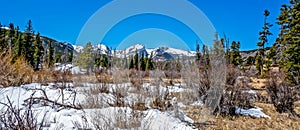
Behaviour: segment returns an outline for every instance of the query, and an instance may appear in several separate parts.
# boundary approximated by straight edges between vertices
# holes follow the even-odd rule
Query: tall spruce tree
[[[20,32],[19,34],[19,26],[17,26],[15,30],[14,39],[13,38],[14,47],[13,45],[14,50],[13,55],[13,61],[14,61],[19,57],[21,56],[22,48],[22,36]]]
[[[258,48],[259,46],[258,53],[258,54],[256,58],[256,64],[258,65],[256,65],[258,72],[259,70],[260,75],[264,75],[263,66],[264,66],[265,52],[265,44],[268,43],[268,36],[272,35],[272,34],[269,29],[273,26],[273,25],[268,22],[267,23],[267,19],[270,14],[271,13],[267,10],[265,10],[264,13],[264,25],[262,29],[263,30],[259,32],[260,37],[259,38],[259,42],[257,44]]]
[[[41,39],[40,38],[40,33],[38,33],[35,38],[34,53],[34,57],[33,55],[34,61],[34,70],[39,70],[39,65],[41,64],[41,60],[43,52],[43,48]]]
[[[9,54],[11,54],[12,56],[13,44],[13,39],[15,32],[14,24],[12,23],[9,24],[8,38],[7,43],[8,41],[8,48]]]
[[[27,24],[26,29],[24,33],[24,55],[26,59],[32,66],[33,68],[34,66],[34,56],[33,58],[34,50],[34,43],[33,45],[34,39],[34,31],[33,29],[31,20],[29,20]]]
[[[134,69],[134,61],[132,57],[130,57],[129,69]]]
[[[154,65],[152,61],[153,56],[153,52],[152,51],[149,58],[147,58],[146,63],[146,71],[153,70],[154,69]]]
[[[47,59],[48,68],[52,67],[54,63],[54,47],[53,42],[55,41],[49,40],[48,48]]]
[[[136,70],[139,70],[139,63],[138,59],[139,55],[138,56],[138,51],[136,49],[134,57],[134,66]]]
[[[140,59],[140,68],[143,72],[144,71],[146,70],[146,66],[144,53],[142,53],[142,55]]]

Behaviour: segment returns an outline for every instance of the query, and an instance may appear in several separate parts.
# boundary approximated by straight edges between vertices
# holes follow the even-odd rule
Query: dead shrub
[[[54,73],[52,75],[56,83],[57,82],[64,83],[68,82],[72,82],[72,75],[71,71],[68,70],[66,71],[61,72],[63,71],[54,71]]]
[[[101,83],[111,83],[112,82],[112,78],[109,74],[107,69],[102,69],[100,70],[96,70],[95,72],[95,76],[98,82]]]
[[[108,102],[107,102],[110,106],[115,107],[124,107],[126,106],[125,101],[125,97],[128,96],[128,87],[124,85],[117,85],[113,88],[112,89],[112,95],[114,95],[114,103],[112,104]]]
[[[37,118],[38,113],[34,113],[34,112],[32,109],[34,101],[30,99],[30,103],[26,106],[27,107],[23,110],[15,107],[8,97],[7,98],[8,103],[0,103],[1,104],[5,106],[1,109],[5,111],[1,111],[0,122],[2,124],[0,127],[2,129],[24,130],[42,129],[46,119],[46,113],[44,113],[44,115],[41,121],[38,121]]]
[[[288,113],[293,116],[299,117],[299,115],[295,112],[294,107],[294,102],[296,101],[295,96],[296,96],[295,92],[295,88],[290,85],[289,83],[284,80],[285,78],[285,76],[283,72],[278,72],[280,73],[276,73],[272,74],[268,82],[267,91],[269,96],[270,96],[272,104],[273,104],[276,109],[277,112],[282,113]]]
[[[112,70],[110,71],[115,72],[111,74],[113,82],[113,83],[118,84],[123,83],[127,83],[129,81],[129,77],[130,73],[128,69],[125,69],[115,68],[114,67],[110,69]]]
[[[235,81],[238,77],[239,75],[240,77],[240,71],[233,65],[229,65],[227,66],[226,79],[226,84],[230,85],[234,85]]]
[[[215,111],[215,113],[218,112],[222,115],[225,116],[232,116],[236,115],[235,112],[235,108],[237,107],[245,109],[253,108],[255,104],[253,104],[256,99],[256,94],[250,93],[251,87],[247,85],[250,81],[249,77],[244,76],[240,76],[240,72],[237,68],[232,65],[228,65],[230,66],[227,66],[226,83],[225,90],[221,98],[219,106]]]
[[[0,84],[5,87],[12,86],[19,86],[23,84],[31,83],[32,81],[33,75],[33,70],[23,57],[18,58],[17,60],[13,62],[12,60],[12,56],[10,54],[2,53],[0,55]]]
[[[53,76],[54,71],[53,68],[51,68],[43,67],[41,70],[34,72],[34,80],[32,81],[39,83],[45,84],[51,82],[55,82],[55,80]]]
[[[103,103],[104,97],[102,97],[102,94],[108,94],[109,92],[109,84],[103,83],[98,83],[100,84],[96,84],[96,85],[85,90],[83,90],[84,95],[86,96],[85,101],[83,104],[81,104],[83,108],[88,109],[101,108],[109,106],[105,103]]]

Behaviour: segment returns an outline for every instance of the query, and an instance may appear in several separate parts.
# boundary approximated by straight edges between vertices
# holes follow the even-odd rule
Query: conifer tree
[[[201,58],[200,49],[200,44],[199,46],[198,41],[196,41],[196,61],[199,65],[199,62]]]
[[[36,36],[35,40],[35,44],[34,49],[35,47],[34,52],[34,63],[35,67],[34,65],[34,70],[38,70],[39,68],[40,63],[41,65],[41,59],[43,52],[43,48],[42,43],[40,38],[40,34],[39,32]]]
[[[138,56],[139,58],[138,53],[136,49],[134,57],[134,66],[136,70],[139,70],[139,65]]]
[[[230,57],[231,61],[231,65],[232,64],[236,66],[240,65],[242,62],[242,57],[241,57],[239,49],[240,49],[240,42],[237,42],[233,41],[231,47],[231,55],[230,53],[231,59]]]
[[[8,41],[8,48],[9,54],[12,54],[13,43],[13,39],[15,32],[14,24],[12,23],[9,24],[8,38],[7,43]]]
[[[261,75],[265,74],[264,73],[263,69],[265,56],[265,44],[268,43],[268,36],[272,35],[272,34],[269,30],[273,25],[267,22],[267,19],[270,14],[271,13],[267,10],[265,10],[264,13],[264,25],[262,29],[263,30],[259,32],[260,37],[259,38],[259,42],[257,44],[258,48],[259,46],[258,53],[258,54],[256,58],[256,64],[257,64],[256,66],[260,74]]]
[[[154,65],[152,61],[153,56],[153,52],[152,51],[149,58],[147,58],[146,63],[146,70],[145,68],[146,71],[153,70],[154,69]]]
[[[210,67],[210,56],[208,46],[207,46],[204,44],[203,43],[202,49],[202,53],[200,61],[200,67],[204,70],[208,70]]]
[[[24,55],[26,59],[32,66],[33,68],[34,66],[34,60],[33,56],[34,52],[34,47],[33,42],[34,42],[33,38],[34,34],[34,30],[33,29],[31,20],[29,20],[27,24],[26,29],[24,33],[24,50],[22,49],[24,51]]]
[[[140,69],[143,71],[147,70],[146,69],[146,65],[144,55],[144,53],[142,53],[142,55],[140,59]]]
[[[129,69],[134,69],[134,62],[132,57],[130,58]]]
[[[48,49],[47,63],[48,61],[47,65],[48,63],[48,68],[52,67],[54,63],[54,49],[53,45],[54,47],[53,42],[51,39],[49,42]]]
[[[79,54],[78,60],[77,62],[79,63],[77,63],[81,69],[86,69],[88,74],[89,74],[90,70],[92,70],[92,68],[94,65],[94,63],[92,62],[94,62],[92,49],[92,45],[89,41],[85,46],[82,53]]]
[[[14,47],[13,45],[14,50],[13,57],[13,61],[14,61],[19,57],[21,56],[22,48],[22,41],[23,41],[21,33],[19,33],[19,27],[17,26],[15,30],[14,39],[13,38]]]
[[[0,50],[4,50],[6,48],[5,37],[6,33],[5,35],[6,31],[6,30],[1,28],[4,26],[0,23]]]
[[[279,43],[286,47],[285,48],[283,55],[284,59],[281,62],[281,67],[286,71],[287,79],[291,84],[296,85],[300,84],[300,24],[299,26],[300,20],[300,16],[299,18],[300,10],[300,1],[298,0],[290,0],[290,5],[282,5],[281,12],[280,16],[279,14],[277,25],[278,23],[281,27],[281,33],[279,39]]]
[[[230,42],[229,37],[228,39],[224,33],[224,43],[226,50],[225,49],[225,54],[226,64],[230,64],[231,61],[230,56],[230,50],[231,52],[230,47]]]
[[[73,60],[73,52],[74,51],[70,52],[69,51],[68,58],[67,62],[72,62]]]

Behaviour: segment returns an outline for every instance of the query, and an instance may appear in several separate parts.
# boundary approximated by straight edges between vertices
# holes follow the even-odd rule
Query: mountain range
[[[135,55],[137,53],[141,56],[144,54],[145,57],[150,57],[152,53],[152,56],[153,60],[158,61],[165,61],[173,59],[177,59],[179,57],[183,58],[188,57],[193,57],[195,56],[195,52],[172,48],[170,47],[163,47],[151,48],[147,48],[143,45],[141,44],[137,44],[129,47],[123,50],[111,50],[110,48],[103,44],[92,45],[93,50],[98,52],[99,54],[114,55],[117,57],[121,58],[128,57]],[[78,53],[83,51],[84,46],[73,45],[74,51]]]

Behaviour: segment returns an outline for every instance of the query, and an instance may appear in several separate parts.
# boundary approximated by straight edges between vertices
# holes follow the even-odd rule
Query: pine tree
[[[1,51],[5,49],[6,48],[6,44],[5,40],[6,30],[1,28],[4,26],[0,23],[0,49]]]
[[[136,70],[139,70],[139,63],[138,58],[139,56],[137,50],[135,51],[134,60],[134,65]]]
[[[29,20],[27,24],[26,29],[24,33],[24,40],[25,38],[24,45],[24,55],[27,61],[34,67],[34,57],[33,59],[34,49],[33,42],[34,42],[33,38],[34,34],[34,30],[33,29],[31,20]]]
[[[39,68],[40,63],[41,65],[41,60],[43,52],[43,48],[42,43],[40,38],[40,34],[39,32],[36,36],[35,40],[35,44],[34,49],[35,47],[34,52],[34,57],[33,55],[34,61],[34,66],[35,64],[34,69],[34,70],[38,70]]]
[[[268,71],[272,70],[271,69],[270,67],[274,64],[276,64],[276,49],[275,45],[271,47],[267,55],[266,56],[267,60],[266,58],[265,63],[267,70]]]
[[[140,59],[140,69],[143,71],[147,70],[146,69],[146,65],[144,55],[144,53],[142,53],[142,55]]]
[[[273,25],[267,22],[267,19],[270,14],[271,13],[267,10],[265,10],[264,13],[264,25],[262,29],[263,30],[259,32],[260,37],[259,38],[259,42],[257,44],[258,48],[259,46],[258,52],[258,56],[256,58],[256,62],[257,66],[256,64],[258,70],[260,74],[260,75],[264,75],[263,67],[264,63],[265,55],[265,44],[268,43],[268,36],[272,35],[272,34],[269,30]]]
[[[224,35],[224,41],[225,45],[224,43],[226,50],[225,51],[225,55],[226,63],[227,65],[231,63],[230,54],[230,50],[231,52],[230,47],[230,41],[228,37],[228,40],[225,34]]]
[[[285,48],[283,55],[284,59],[281,62],[281,67],[286,71],[287,79],[291,84],[296,85],[300,84],[300,23],[300,16],[299,18],[300,10],[300,1],[298,0],[290,0],[290,4],[289,6],[285,5],[283,5],[281,9],[281,13],[277,20],[280,21],[276,23],[281,26],[281,33],[279,39],[279,43],[286,47]]]
[[[72,62],[73,60],[73,52],[74,51],[70,52],[69,51],[68,58],[67,62]]]
[[[231,58],[231,64],[235,65],[236,66],[240,65],[242,62],[242,57],[241,57],[239,49],[240,49],[240,42],[237,42],[233,41],[231,47],[231,51],[232,49],[230,56],[231,56],[230,60]]]
[[[200,60],[203,60],[199,62],[201,62],[201,67],[202,65],[204,70],[208,70],[210,67],[210,58],[208,46],[207,46],[203,44],[202,49],[202,59]]]
[[[196,61],[199,65],[199,62],[201,58],[200,49],[200,44],[199,46],[198,41],[196,41]]]
[[[146,63],[146,70],[145,68],[146,71],[153,70],[154,69],[154,65],[152,61],[153,56],[153,52],[152,51],[149,58],[147,58]]]
[[[134,62],[132,57],[130,58],[129,69],[134,69]]]
[[[13,42],[14,44],[13,49],[14,47],[13,61],[14,61],[21,56],[22,48],[22,41],[23,41],[21,33],[19,33],[19,27],[17,26],[15,30],[15,32]]]
[[[93,61],[94,62],[93,56],[92,45],[89,41],[85,46],[82,53],[80,53],[78,59],[77,63],[81,69],[86,69],[88,74],[89,74],[90,70],[92,70],[92,68],[94,65]]]
[[[102,60],[100,65],[103,67],[108,68],[106,67],[110,67],[109,66],[108,56],[106,55],[102,55],[102,59],[101,57]]]
[[[48,68],[52,67],[54,63],[54,47],[53,42],[54,41],[50,40],[48,46],[48,54],[47,58]]]
[[[13,39],[15,32],[14,24],[12,23],[9,24],[9,29],[8,34],[9,32],[8,37],[8,41],[7,39],[8,44],[8,48],[9,54],[12,54],[13,43]]]

